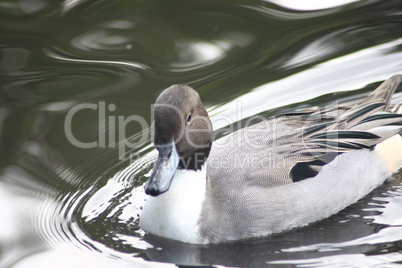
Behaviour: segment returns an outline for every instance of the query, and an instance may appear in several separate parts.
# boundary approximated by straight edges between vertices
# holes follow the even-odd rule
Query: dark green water
[[[0,267],[126,267],[171,267],[175,264],[239,266],[250,267],[313,265],[351,267],[376,267],[389,263],[402,263],[402,181],[396,180],[385,184],[365,198],[335,216],[306,228],[267,238],[215,246],[192,246],[148,237],[138,228],[138,216],[145,197],[141,187],[147,178],[155,157],[150,141],[151,107],[161,90],[174,83],[186,83],[196,88],[212,117],[215,129],[230,132],[239,127],[238,121],[256,115],[273,115],[304,107],[329,103],[362,96],[391,75],[402,72],[402,6],[399,0],[359,1],[344,5],[318,9],[308,6],[303,11],[262,1],[84,1],[16,0],[0,2]]]

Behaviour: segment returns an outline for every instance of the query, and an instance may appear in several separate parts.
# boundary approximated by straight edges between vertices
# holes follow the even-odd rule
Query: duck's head
[[[159,153],[157,160],[149,180],[145,186],[145,191],[148,195],[157,196],[169,190],[170,185],[177,169],[200,170],[209,154],[213,138],[213,134],[212,125],[209,116],[202,103],[198,93],[190,87],[185,85],[173,85],[162,92],[157,99],[153,109],[153,116],[154,120],[153,131],[153,141],[155,146]]]

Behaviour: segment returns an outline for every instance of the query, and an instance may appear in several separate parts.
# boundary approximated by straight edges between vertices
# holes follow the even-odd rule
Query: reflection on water
[[[286,0],[265,0],[267,1],[290,9],[299,10],[309,11],[314,10],[328,9],[329,8],[340,7],[346,4],[350,4],[359,0],[337,0],[319,1],[307,0],[302,2],[298,1]]]
[[[193,1],[156,2],[150,1],[91,1],[67,0],[60,4],[44,0],[0,2],[0,112],[0,267],[31,267],[36,265],[54,267],[79,267],[93,265],[101,267],[172,267],[174,263],[192,265],[213,265],[255,267],[268,265],[335,266],[372,266],[402,262],[402,239],[400,210],[402,206],[401,179],[389,182],[342,212],[314,225],[271,237],[221,245],[203,246],[189,245],[145,235],[138,225],[141,208],[146,197],[141,186],[147,180],[156,155],[150,140],[151,105],[163,88],[175,83],[188,83],[198,90],[212,118],[214,129],[221,133],[229,132],[241,127],[244,119],[257,115],[269,116],[308,106],[321,105],[359,97],[373,89],[379,82],[402,70],[401,8],[399,1],[330,1],[312,6],[313,1],[302,3],[291,1]],[[82,143],[95,145],[85,149],[72,142],[71,136]]]

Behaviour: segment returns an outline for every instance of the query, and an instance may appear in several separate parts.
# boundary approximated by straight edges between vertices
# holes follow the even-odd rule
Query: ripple
[[[297,252],[316,251],[325,252],[323,251],[339,250],[344,248],[349,247],[364,245],[373,245],[385,243],[391,243],[395,242],[402,241],[402,227],[390,227],[382,229],[378,232],[367,236],[344,242],[336,243],[328,243],[316,244],[308,246],[296,247],[294,248],[282,249],[283,252]]]
[[[138,186],[138,178],[148,172],[153,159],[153,152],[140,158],[126,168],[117,173],[102,186],[91,189],[82,194],[83,198],[68,201],[71,203],[76,203],[79,208],[73,211],[75,215],[80,215],[80,218],[76,220],[77,228],[82,231],[77,237],[83,245],[90,243],[92,248],[95,250],[105,251],[104,246],[111,248],[118,252],[124,253],[137,254],[141,251],[152,246],[145,242],[140,240],[144,234],[139,228],[138,222],[141,210],[146,198],[142,185]]]
[[[65,196],[60,200],[46,199],[39,208],[40,212],[36,214],[35,222],[41,237],[49,244],[52,249],[44,254],[37,254],[29,258],[29,263],[46,259],[46,263],[54,263],[60,256],[67,260],[69,256],[74,257],[75,262],[96,263],[103,261],[113,266],[118,265],[147,265],[142,259],[133,259],[132,256],[138,255],[139,250],[153,247],[146,242],[140,240],[137,236],[116,232],[116,228],[121,229],[117,223],[112,220],[116,218],[114,208],[121,206],[129,206],[128,202],[118,202],[117,206],[108,211],[108,215],[96,220],[97,227],[84,223],[76,216],[79,215],[83,205],[89,206],[94,203],[90,201],[86,203],[87,198],[92,199],[91,195],[95,192],[93,186],[87,189],[82,191],[78,191]],[[93,235],[94,230],[88,229],[94,227],[105,232],[103,235],[104,240],[97,241]],[[120,225],[124,225],[127,228],[133,228],[129,222],[121,221]],[[116,206],[116,199],[113,205]],[[94,221],[94,219],[89,219],[89,221]],[[105,264],[100,267],[106,267]],[[103,191],[99,191],[98,195]],[[24,261],[19,264],[22,265]]]
[[[141,158],[118,173],[110,179],[107,182],[102,188],[98,189],[86,198],[88,199],[82,209],[82,216],[86,223],[98,218],[100,214],[110,215],[106,217],[112,217],[116,214],[116,210],[126,207],[128,203],[133,204],[129,207],[130,212],[126,219],[123,215],[120,219],[127,220],[137,221],[143,204],[145,202],[146,198],[142,185],[131,190],[133,183],[138,183],[133,176],[138,176],[144,172],[148,171],[150,166],[153,162],[153,153]],[[117,199],[124,202],[117,202]]]
[[[398,186],[393,186],[393,190],[388,191],[381,196],[374,198],[374,204],[376,207],[374,210],[380,211],[380,215],[371,216],[366,218],[372,219],[374,223],[383,225],[388,226],[402,226],[401,220],[398,216],[402,210],[402,185],[396,185]],[[402,240],[402,234],[399,238]],[[377,202],[381,202],[381,204],[377,204]]]
[[[179,59],[175,62],[170,63],[170,67],[174,69],[184,69],[188,70],[192,68],[192,67],[197,68],[215,63],[226,56],[226,50],[230,50],[231,46],[229,43],[223,41],[215,43],[211,42],[186,40],[176,40],[175,43],[175,49]]]
[[[0,60],[0,69],[6,71],[6,83],[3,84],[1,89],[3,101],[9,105],[13,104],[17,106],[28,106],[36,103],[72,101],[70,99],[80,99],[97,98],[105,94],[110,94],[111,91],[116,92],[123,91],[141,82],[139,71],[148,68],[144,65],[131,62],[108,61],[76,59],[63,56],[45,48],[45,54],[52,59],[58,61],[56,67],[52,68],[47,67],[43,68],[38,67],[33,70],[28,70],[26,64],[27,58],[33,53],[24,49],[0,49],[4,56]]]
[[[71,41],[73,46],[79,49],[86,50],[115,50],[130,49],[131,47],[129,38],[123,35],[119,35],[114,33],[110,34],[104,31],[98,30],[97,31],[93,31],[81,34],[81,35],[74,37],[72,41]]]
[[[309,12],[295,12],[291,10],[293,8],[289,7],[288,6],[289,10],[282,10],[271,8],[260,6],[249,6],[245,5],[246,8],[251,10],[257,13],[259,13],[263,14],[268,17],[273,17],[279,19],[288,21],[301,20],[328,15],[335,12],[335,10],[327,9],[318,9],[314,10],[314,9]],[[271,1],[266,1],[269,2]]]
[[[105,64],[110,65],[125,66],[137,69],[148,69],[149,67],[143,64],[133,62],[123,61],[116,61],[98,60],[80,59],[70,58],[49,50],[46,50],[46,54],[50,57],[59,60],[68,62],[85,63]]]
[[[134,28],[135,24],[134,22],[127,20],[114,20],[112,21],[108,21],[103,23],[102,26],[106,27],[104,28],[115,29],[119,29],[130,30]]]
[[[3,1],[0,3],[0,7],[1,13],[5,13],[8,15],[10,14],[22,16],[35,14],[40,12],[44,10],[49,7],[48,2],[47,4],[45,0],[22,0],[18,1]],[[5,12],[3,11],[7,11],[7,13]]]
[[[358,51],[344,56],[329,60],[314,67],[300,72],[285,78],[256,87],[252,91],[218,107],[213,107],[212,113],[232,119],[228,122],[224,120],[217,121],[214,125],[214,129],[222,128],[243,118],[247,118],[267,110],[276,108],[313,99],[326,94],[358,89],[374,82],[385,80],[394,74],[399,73],[402,68],[402,51],[394,51],[395,47],[402,44],[402,39],[398,39],[393,41]],[[348,72],[348,76],[343,75]],[[349,78],[353,75],[353,79]]]

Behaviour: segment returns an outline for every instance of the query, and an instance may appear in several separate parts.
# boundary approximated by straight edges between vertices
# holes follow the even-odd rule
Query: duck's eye
[[[190,122],[192,117],[191,113],[189,113],[187,117],[187,122]]]

